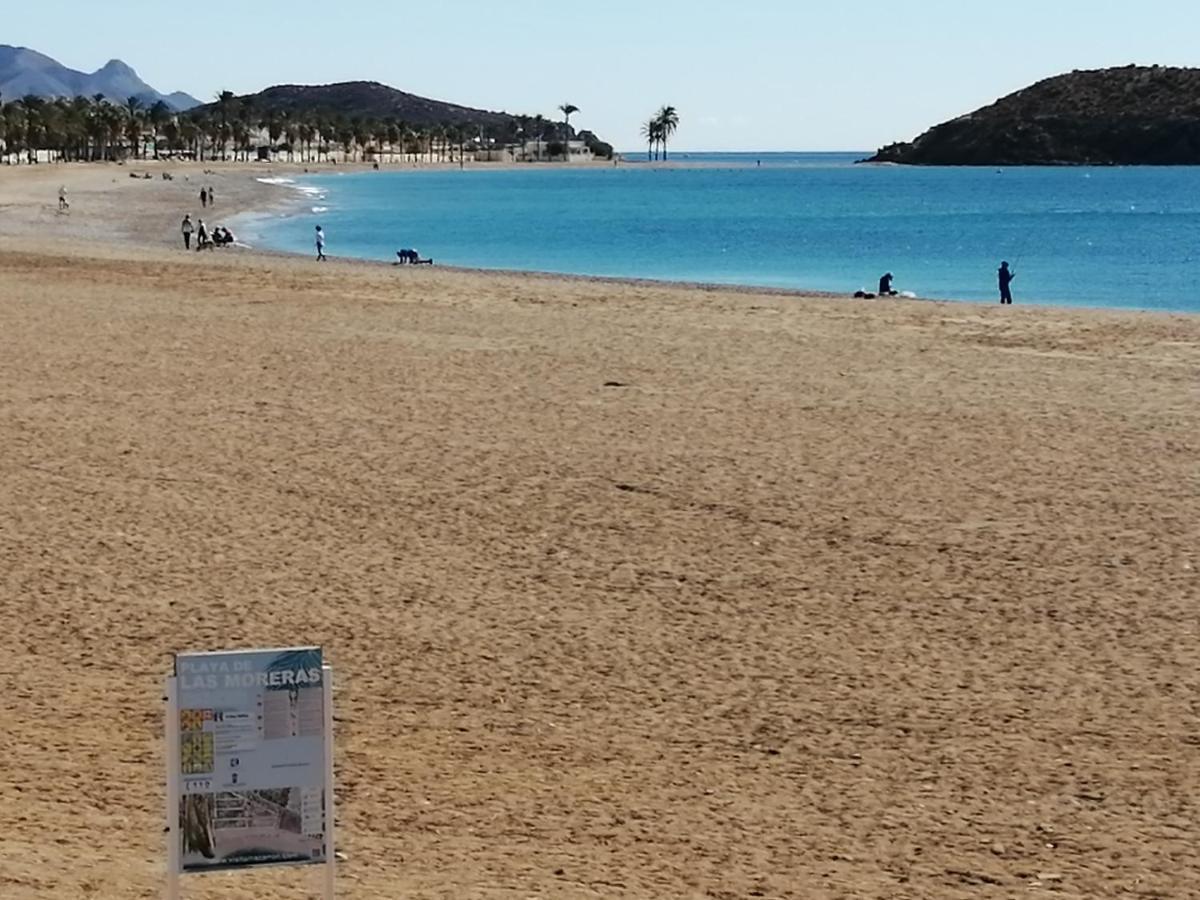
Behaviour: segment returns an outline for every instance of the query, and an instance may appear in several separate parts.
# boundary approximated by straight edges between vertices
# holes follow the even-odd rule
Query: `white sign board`
[[[332,807],[329,749],[328,669],[323,668],[321,648],[303,647],[290,649],[176,654],[174,680],[169,680],[168,757],[168,809],[175,805],[171,869],[176,873],[275,865],[325,863],[332,854],[328,847],[327,807]]]

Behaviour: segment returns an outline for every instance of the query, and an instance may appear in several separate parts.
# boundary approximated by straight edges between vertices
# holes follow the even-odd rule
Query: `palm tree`
[[[311,144],[318,133],[312,121],[306,118],[302,120],[297,128],[297,133],[299,140],[306,149],[302,155],[303,161],[311,162]]]
[[[579,111],[579,108],[570,103],[565,103],[558,108],[564,115],[564,132],[563,145],[565,149],[566,158],[569,163],[570,157],[570,126],[569,122],[571,115]]]
[[[39,145],[43,143],[44,128],[44,107],[45,101],[39,97],[31,94],[24,97],[21,102],[25,112],[25,127],[24,140],[28,163],[36,163]]]
[[[140,114],[142,107],[142,102],[137,96],[131,96],[126,99],[125,108],[126,121],[125,126],[125,132],[130,144],[130,151],[135,160],[139,156],[138,151],[142,135]]]
[[[4,112],[4,131],[5,155],[9,165],[13,164],[13,156],[15,156],[16,164],[20,165],[25,131],[25,111],[23,106],[18,100],[6,104]]]
[[[225,145],[230,135],[229,120],[236,107],[236,98],[232,91],[224,90],[218,93],[216,97],[220,119],[220,126],[221,154],[222,161],[226,161],[226,150]]]
[[[662,159],[667,161],[667,149],[668,141],[674,136],[679,124],[679,115],[673,106],[668,105],[661,108],[655,117],[659,125],[659,134],[662,147]]]
[[[103,110],[103,118],[107,132],[113,160],[116,160],[120,144],[120,139],[125,126],[124,116],[119,108],[110,104],[106,104]]]
[[[159,134],[168,122],[174,122],[174,117],[171,109],[164,101],[158,100],[149,110],[147,116],[152,132],[154,143],[154,158],[159,159],[158,144]]]
[[[107,159],[107,142],[108,130],[104,115],[104,109],[106,105],[103,101],[103,95],[98,95],[99,99],[89,108],[86,123],[87,132],[91,138],[93,150],[92,155],[92,160]]]
[[[237,129],[237,138],[235,142],[235,161],[240,146],[245,161],[249,161],[250,152],[255,120],[253,104],[249,97],[242,99],[238,105],[236,129]]]
[[[181,120],[179,124],[178,135],[180,143],[193,152],[196,158],[200,159],[199,142],[203,132],[195,119],[189,117]]]
[[[539,115],[534,117],[532,128],[533,127],[534,136],[537,142],[537,159],[541,162],[542,147],[545,139],[546,129],[546,123],[543,116]]]
[[[278,143],[285,130],[285,121],[278,111],[272,110],[266,113],[259,122],[259,127],[267,130],[269,141],[269,149],[271,153],[275,152]]]
[[[288,147],[288,156],[289,162],[294,161],[295,148],[299,139],[300,127],[297,122],[289,118],[289,114],[285,113],[284,126],[284,136],[286,139]]]
[[[662,139],[662,123],[656,118],[652,118],[644,123],[641,128],[641,134],[648,140],[648,161],[655,160],[658,158],[657,149],[658,145]]]

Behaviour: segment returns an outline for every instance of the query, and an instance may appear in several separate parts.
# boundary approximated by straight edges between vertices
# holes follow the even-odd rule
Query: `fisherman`
[[[1000,301],[1002,305],[1011,305],[1013,301],[1011,290],[1011,282],[1015,277],[1015,273],[1011,270],[1007,261],[1002,261],[998,274],[998,279],[1000,294]]]

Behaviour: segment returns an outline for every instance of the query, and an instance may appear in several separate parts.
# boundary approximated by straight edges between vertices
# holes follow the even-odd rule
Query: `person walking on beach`
[[[69,209],[69,203],[67,200],[67,193],[65,185],[60,185],[58,192],[58,208],[61,213]]]
[[[208,188],[208,202],[210,207],[215,207],[215,191],[211,184]]]
[[[203,249],[207,243],[211,248],[211,242],[206,225],[202,219],[199,218],[196,233],[197,251]]]
[[[325,239],[325,234],[319,224],[315,229],[315,244],[317,257],[317,261],[325,261],[326,257],[324,253]]]
[[[1010,269],[1008,261],[1002,261],[998,274],[998,279],[1000,294],[1000,301],[1002,305],[1011,305],[1013,301],[1011,289],[1011,282],[1015,277],[1015,273]]]
[[[199,198],[202,206],[202,208],[207,208],[208,200],[208,192],[206,188],[202,187],[199,194]]]
[[[186,213],[181,225],[181,232],[186,250],[190,249],[191,238],[194,231],[194,227],[189,214]]]

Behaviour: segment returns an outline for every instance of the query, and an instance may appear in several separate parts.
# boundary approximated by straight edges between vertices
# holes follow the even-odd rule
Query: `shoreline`
[[[727,292],[744,295],[757,295],[809,299],[845,300],[854,303],[905,303],[969,305],[986,307],[1001,305],[995,301],[960,298],[910,296],[855,298],[852,291],[838,291],[678,279],[667,279],[561,272],[532,269],[489,268],[465,265],[437,264],[437,268],[450,272],[507,275],[572,282],[580,281],[633,286],[658,286],[697,290],[704,293]],[[244,220],[273,218],[272,212],[279,211],[279,217],[297,218],[310,214],[305,198],[312,200],[303,190],[295,188],[296,179],[308,175],[328,176],[339,174],[335,165],[330,171],[302,173],[284,183],[273,183],[266,186],[291,190],[298,195],[267,210],[248,210],[238,215]],[[1197,316],[1200,311],[1145,308],[1141,306],[1092,305],[1040,300],[1017,304],[1023,308],[1061,310],[1105,311],[1125,313],[1145,313],[1161,316]],[[311,253],[251,245],[241,248],[248,252],[264,253],[309,260]],[[344,256],[333,255],[328,258],[369,265],[394,266],[393,261],[348,255]],[[526,168],[525,164],[489,164],[478,164],[477,169],[520,171]],[[372,172],[370,167],[362,167],[357,173]],[[404,172],[421,170],[399,169]]]
[[[293,186],[306,176],[327,176],[345,172],[363,174],[376,171],[370,163],[188,162],[143,160],[130,163],[58,163],[0,167],[0,247],[7,240],[35,241],[43,239],[124,245],[140,250],[169,248],[180,249],[178,233],[179,211],[195,208],[200,186],[216,185],[219,207],[201,211],[211,226],[252,219],[297,218],[310,212],[312,199]],[[926,297],[854,298],[853,293],[785,287],[450,265],[436,264],[438,271],[532,278],[548,281],[689,289],[705,294],[726,292],[734,295],[846,301],[851,304],[939,304],[985,308],[1000,304],[983,300]],[[1020,309],[1147,314],[1157,316],[1196,317],[1196,311],[1038,301],[1017,305]],[[238,242],[237,246],[213,253],[309,260],[309,254]],[[133,217],[125,215],[120,202],[112,203],[116,192],[149,194],[149,209]],[[460,171],[455,163],[381,165],[380,172]],[[68,216],[58,216],[52,202],[59,184],[66,184],[73,208]],[[396,268],[391,261],[337,255],[329,257],[350,265]],[[466,171],[521,170],[538,164],[473,163]],[[98,208],[92,204],[81,227],[78,223],[82,210],[76,199],[82,189],[85,199],[101,196],[106,202]],[[605,168],[595,162],[555,168]],[[138,172],[152,174],[150,179],[129,177]],[[162,181],[162,172],[173,174],[174,180]],[[288,184],[262,180],[289,179]]]

